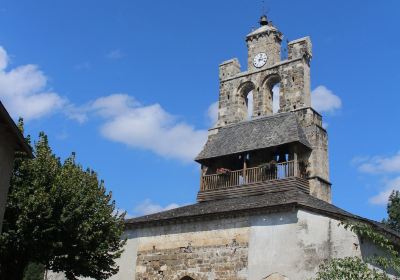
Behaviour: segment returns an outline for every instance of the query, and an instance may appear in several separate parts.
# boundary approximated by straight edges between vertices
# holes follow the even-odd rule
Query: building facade
[[[223,62],[219,67],[220,90],[219,95],[218,120],[215,126],[209,130],[208,141],[196,159],[201,166],[200,189],[197,196],[197,203],[168,211],[128,220],[125,236],[128,240],[125,251],[119,262],[120,272],[112,279],[168,279],[179,280],[183,279],[212,280],[310,279],[315,275],[320,264],[327,259],[350,256],[358,256],[364,259],[380,251],[376,247],[339,225],[342,220],[364,221],[379,230],[385,231],[384,227],[378,223],[355,216],[331,204],[331,185],[329,177],[328,144],[327,131],[322,127],[322,116],[311,107],[310,78],[310,63],[312,56],[312,46],[309,36],[287,43],[287,58],[282,59],[281,50],[282,34],[264,15],[260,20],[260,27],[246,36],[248,51],[247,70],[243,71],[236,58]],[[279,108],[276,113],[273,109],[273,87],[279,84]],[[253,98],[253,111],[249,112],[250,94]],[[393,237],[398,241],[399,236],[392,232]]]
[[[219,77],[220,83],[218,121],[209,131],[208,141],[195,160],[201,165],[200,186],[197,196],[197,203],[171,210],[127,220],[125,235],[127,242],[124,253],[119,260],[120,272],[111,279],[126,280],[151,280],[155,279],[188,280],[255,280],[312,279],[323,261],[336,257],[358,256],[364,259],[381,251],[372,244],[340,225],[343,220],[362,221],[388,234],[398,242],[400,237],[396,234],[387,230],[380,224],[351,214],[331,204],[331,185],[329,177],[328,144],[327,132],[322,126],[322,116],[311,107],[310,80],[310,64],[312,56],[311,38],[307,37],[289,42],[287,58],[282,58],[281,49],[282,33],[263,15],[259,27],[246,36],[248,51],[247,70],[243,71],[237,59],[226,60],[219,67]],[[279,110],[273,111],[273,88],[279,84]],[[249,106],[251,94],[253,98],[253,111]]]

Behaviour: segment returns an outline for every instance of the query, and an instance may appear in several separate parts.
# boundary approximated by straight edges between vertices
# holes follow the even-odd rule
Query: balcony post
[[[200,172],[200,191],[204,191],[204,181],[203,183],[204,179],[203,181],[204,171],[204,165],[201,165]]]
[[[247,163],[246,159],[247,155],[245,153],[243,159],[244,159],[243,166],[243,176],[242,174],[244,183],[245,185],[247,182],[246,178],[247,176],[246,177],[247,173]]]
[[[299,171],[298,160],[297,152],[294,152],[294,174],[292,174],[296,177],[298,177],[299,173],[298,175]]]

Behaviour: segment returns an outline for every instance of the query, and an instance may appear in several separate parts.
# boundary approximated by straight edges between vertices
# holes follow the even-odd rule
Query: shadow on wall
[[[370,258],[380,256],[387,257],[391,258],[390,257],[387,253],[370,241],[366,239],[362,238],[361,238],[359,244],[354,243],[353,246],[354,246],[356,250],[360,250],[362,260],[369,264],[373,265],[371,266],[376,266],[376,264],[372,263]],[[393,275],[395,275],[395,271],[391,268],[389,269],[382,269],[387,273]]]
[[[297,211],[292,211],[294,212],[287,212],[271,213],[268,215],[253,216],[251,220],[251,226],[255,226],[272,227],[280,225],[297,224],[298,222]]]

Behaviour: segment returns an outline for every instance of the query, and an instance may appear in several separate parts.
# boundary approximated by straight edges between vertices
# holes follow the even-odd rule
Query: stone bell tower
[[[221,63],[219,69],[220,86],[218,120],[215,127],[211,129],[208,141],[196,160],[203,165],[202,177],[202,189],[199,194],[200,199],[213,197],[206,185],[211,183],[203,180],[208,176],[223,170],[242,172],[240,176],[231,182],[225,182],[225,187],[218,186],[221,176],[215,178],[213,189],[231,195],[237,191],[234,187],[241,184],[258,183],[280,185],[286,175],[295,181],[290,183],[306,189],[308,193],[326,201],[331,202],[331,185],[329,181],[328,147],[327,132],[322,126],[322,116],[311,107],[310,72],[310,64],[312,56],[312,45],[309,37],[304,37],[288,43],[288,58],[281,59],[281,42],[284,35],[263,15],[259,21],[260,26],[246,36],[248,51],[247,71],[242,71],[237,57]],[[284,178],[272,173],[266,176],[272,180],[264,179],[265,172],[262,167],[274,162],[279,162],[278,166],[284,169]],[[275,85],[279,85],[279,111],[273,114],[273,94],[272,90]],[[248,167],[255,168],[260,167],[260,174],[249,180]],[[249,97],[250,92],[253,97],[253,110],[249,120]],[[243,190],[240,195],[247,195]],[[275,169],[270,172],[281,172]],[[273,191],[280,190],[276,187]]]
[[[281,61],[281,49],[282,33],[267,20],[266,16],[262,16],[260,20],[260,25],[261,27],[255,30],[246,36],[246,40],[248,49],[248,70],[252,71],[272,66],[277,63]]]

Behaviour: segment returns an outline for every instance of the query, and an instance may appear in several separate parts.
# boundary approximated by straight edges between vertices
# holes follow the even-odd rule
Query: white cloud
[[[147,199],[143,201],[143,202],[136,206],[134,210],[136,215],[147,215],[163,211],[170,210],[175,208],[179,208],[177,207],[181,206],[175,203],[172,203],[164,207],[161,206],[161,205],[154,203],[149,199]]]
[[[131,108],[140,106],[140,103],[138,102],[132,97],[126,94],[121,93],[117,93],[108,96],[99,98],[94,101],[91,106],[91,109],[95,111],[104,117],[113,117],[126,114],[130,112]]]
[[[370,199],[370,202],[373,204],[386,205],[388,201],[388,199],[393,190],[400,190],[400,176],[397,177],[391,180],[386,183],[384,191],[381,192],[375,196]]]
[[[109,59],[115,60],[120,59],[124,57],[124,55],[120,49],[115,49],[113,50],[112,50],[105,56]]]
[[[384,186],[382,191],[375,196],[370,199],[370,203],[375,204],[386,204],[390,195],[393,190],[400,190],[400,151],[395,154],[396,155],[391,156],[355,157],[352,161],[353,165],[357,166],[359,172],[365,173],[369,174],[380,175],[384,182]]]
[[[387,157],[377,156],[369,158],[357,158],[357,162],[359,171],[366,173],[400,173],[400,150],[398,153],[393,156]]]
[[[104,137],[111,140],[125,144],[131,147],[145,149],[167,158],[173,158],[188,162],[193,160],[204,144],[207,138],[207,130],[197,130],[193,127],[181,121],[176,117],[168,113],[158,104],[144,106],[138,103],[134,98],[124,94],[115,94],[109,96],[100,98],[93,102],[92,109],[104,118],[105,122],[101,127],[101,132]]]
[[[331,113],[341,108],[342,104],[342,103],[341,99],[330,90],[324,86],[319,86],[313,90],[311,94],[311,98],[312,106],[316,111],[321,112],[319,113],[326,112]]]
[[[100,98],[83,106],[76,106],[55,92],[48,89],[48,77],[35,65],[25,65],[7,70],[9,57],[4,48],[0,47],[0,99],[13,117],[22,117],[26,120],[37,119],[54,112],[60,112],[81,123],[87,120],[89,114],[96,114],[102,117],[104,121],[100,128],[102,135],[108,139],[125,144],[132,147],[149,150],[164,157],[178,159],[184,161],[191,161],[197,155],[207,138],[207,130],[197,130],[166,111],[158,104],[143,106],[132,97],[125,94],[115,94]],[[114,52],[112,56],[116,58],[121,52]]]
[[[13,117],[22,117],[28,120],[40,118],[64,107],[69,102],[53,91],[48,89],[47,83],[48,79],[43,72],[39,70],[38,66],[30,64],[21,66],[8,70],[7,71],[9,57],[5,49],[0,46],[0,99],[5,105],[7,109]]]
[[[207,111],[207,115],[212,125],[216,124],[216,123],[218,119],[219,101],[212,103],[209,107]]]

